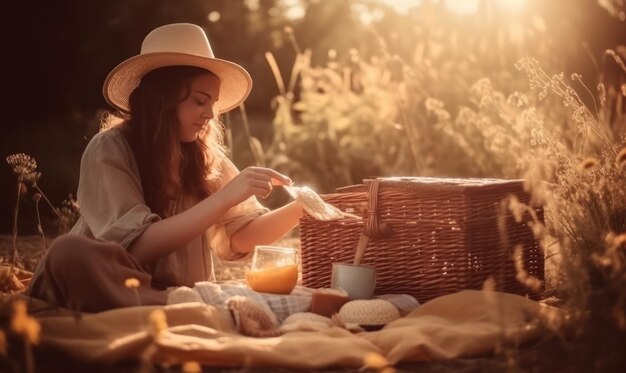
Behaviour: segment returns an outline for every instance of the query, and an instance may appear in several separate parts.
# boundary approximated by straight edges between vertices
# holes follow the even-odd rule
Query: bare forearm
[[[295,201],[289,204],[261,216],[233,234],[231,237],[231,245],[236,252],[245,253],[252,251],[256,245],[270,244],[280,238],[297,225],[299,220],[303,213],[302,208]]]
[[[273,183],[277,185],[291,184],[291,179],[271,169],[259,167],[249,167],[239,173],[235,169],[225,175],[226,185],[204,200],[184,212],[157,222],[148,227],[144,232],[131,246],[130,251],[141,264],[149,263],[174,251],[202,233],[217,222],[230,208],[244,201],[253,195],[264,196],[271,192]],[[242,252],[250,251],[255,243],[255,235],[259,235],[260,242],[273,242],[272,237],[278,238],[296,225],[299,217],[302,213],[300,207],[288,205],[270,214],[267,218],[261,217],[260,222],[254,221],[235,240],[237,247],[241,247]]]
[[[131,246],[130,251],[137,260],[142,264],[149,263],[176,250],[201,234],[218,220],[231,206],[226,199],[222,198],[219,191],[218,192],[182,213],[173,216],[159,221],[149,226],[139,238]]]

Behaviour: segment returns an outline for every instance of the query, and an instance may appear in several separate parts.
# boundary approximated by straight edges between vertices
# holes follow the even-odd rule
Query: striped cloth
[[[244,282],[231,281],[218,283],[206,281],[195,283],[194,289],[186,287],[171,288],[168,297],[168,304],[196,301],[212,305],[227,310],[226,301],[233,296],[242,296],[251,298],[268,307],[276,316],[278,322],[282,322],[285,318],[294,313],[310,311],[312,294],[316,289],[298,286],[288,295],[261,293],[256,292],[248,288]],[[402,317],[421,305],[414,297],[406,294],[383,294],[375,297],[391,302],[400,312]]]
[[[311,297],[314,290],[306,287],[298,286],[288,295],[261,293],[256,292],[248,288],[245,283],[237,282],[227,282],[217,283],[205,281],[195,283],[193,290],[199,294],[203,302],[209,304],[219,307],[226,307],[226,300],[233,296],[243,296],[252,298],[268,306],[274,312],[280,323],[291,314],[299,312],[309,312],[311,305]]]

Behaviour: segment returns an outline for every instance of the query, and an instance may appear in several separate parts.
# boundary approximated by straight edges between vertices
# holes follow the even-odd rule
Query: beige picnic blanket
[[[365,356],[371,353],[382,354],[392,364],[404,361],[421,361],[473,356],[494,351],[506,339],[507,343],[523,343],[538,337],[546,331],[541,325],[558,316],[560,311],[517,295],[502,293],[467,290],[434,299],[378,331],[354,334],[338,326],[315,332],[297,331],[270,338],[253,338],[240,335],[235,330],[229,315],[212,306],[201,303],[187,303],[167,306],[131,307],[93,314],[84,314],[80,319],[70,316],[49,316],[41,318],[43,342],[61,349],[80,359],[112,363],[123,359],[138,358],[149,350],[152,356],[164,361],[175,362],[195,361],[206,365],[225,366],[274,366],[278,367],[316,369],[332,366],[356,367],[363,366]],[[150,332],[148,317],[157,308],[165,311],[168,327],[155,338]]]

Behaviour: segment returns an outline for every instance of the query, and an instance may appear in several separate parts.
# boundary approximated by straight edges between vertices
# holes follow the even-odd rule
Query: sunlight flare
[[[300,19],[304,17],[306,12],[305,6],[301,0],[282,0],[280,3],[282,7],[284,7],[283,13],[285,17],[290,20],[296,20]]]
[[[401,14],[406,14],[410,9],[418,6],[422,4],[424,0],[379,0],[380,3],[393,8],[397,12]]]
[[[445,0],[444,4],[446,8],[453,12],[463,15],[475,14],[478,10],[480,1],[478,0]]]
[[[526,7],[528,4],[528,0],[495,0],[496,4],[500,9],[510,11],[519,11]]]

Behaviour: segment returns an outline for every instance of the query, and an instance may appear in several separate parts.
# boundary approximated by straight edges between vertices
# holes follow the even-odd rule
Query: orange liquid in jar
[[[280,294],[289,294],[295,287],[298,277],[298,269],[297,264],[277,267],[251,271],[246,274],[246,279],[250,288],[258,292]]]

